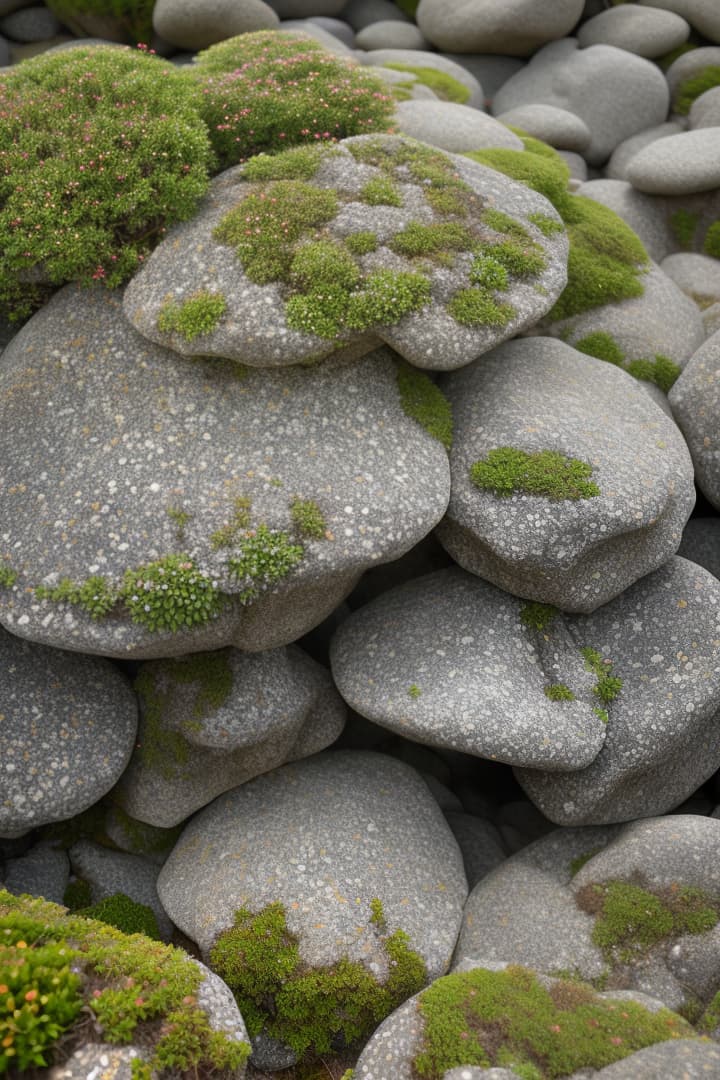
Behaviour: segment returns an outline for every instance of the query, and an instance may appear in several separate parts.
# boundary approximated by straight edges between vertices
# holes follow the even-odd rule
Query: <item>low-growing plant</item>
[[[179,303],[172,300],[166,303],[159,312],[157,322],[158,329],[165,333],[177,333],[187,341],[192,341],[198,336],[210,333],[216,329],[227,309],[227,303],[223,294],[200,290]]]
[[[452,445],[453,433],[453,422],[452,409],[449,401],[428,375],[404,361],[398,361],[396,377],[401,406],[406,414],[422,426],[432,437],[436,439],[449,451]]]
[[[26,317],[45,300],[53,288],[70,281],[117,286],[134,273],[171,224],[189,218],[206,189],[212,157],[207,130],[198,113],[192,88],[171,64],[140,52],[97,46],[43,54],[0,74],[0,229],[0,309],[14,319]]]
[[[600,496],[600,488],[590,480],[593,470],[592,466],[578,459],[570,458],[556,451],[527,452],[515,447],[500,447],[489,451],[486,456],[473,464],[470,470],[470,479],[479,488],[502,498],[518,493],[543,497],[553,500],[577,500]]]
[[[242,603],[250,603],[263,591],[281,581],[297,566],[304,556],[304,548],[299,544],[293,543],[287,533],[270,530],[265,524],[261,524],[255,530],[249,531],[236,545],[237,554],[228,560],[228,569],[244,586],[239,596]]]
[[[113,927],[127,934],[141,933],[155,940],[160,940],[161,936],[155,914],[151,908],[132,899],[123,893],[117,893],[90,906],[77,909],[76,913],[86,918],[93,919]]]
[[[162,631],[174,632],[204,624],[219,614],[224,598],[210,578],[198,569],[193,561],[181,554],[167,556],[163,559],[126,571],[119,597],[129,611],[133,621],[153,632]]]
[[[290,507],[292,521],[302,536],[313,539],[324,539],[327,528],[325,519],[319,506],[314,500],[294,499]]]

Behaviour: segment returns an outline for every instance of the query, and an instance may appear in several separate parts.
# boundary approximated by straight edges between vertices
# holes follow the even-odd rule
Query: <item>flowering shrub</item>
[[[196,64],[184,73],[200,86],[200,111],[208,127],[214,149],[223,169],[262,151],[278,150],[300,143],[333,141],[354,135],[387,131],[395,103],[377,76],[330,53],[315,41],[280,32],[270,31],[244,34],[217,44],[200,53]]]
[[[13,318],[26,317],[46,296],[50,288],[72,280],[101,280],[111,288],[129,278],[171,223],[189,218],[207,185],[211,154],[207,133],[194,105],[194,91],[170,64],[149,55],[118,48],[92,47],[47,54],[19,65],[0,78],[0,300],[0,304]]]

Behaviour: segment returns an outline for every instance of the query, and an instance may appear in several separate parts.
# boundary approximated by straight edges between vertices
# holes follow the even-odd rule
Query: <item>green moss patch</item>
[[[545,604],[538,602],[531,602],[523,606],[520,612],[520,618],[524,625],[539,632],[547,630],[558,614],[558,609],[552,605]]]
[[[544,689],[544,694],[550,700],[555,702],[564,701],[571,701],[575,700],[575,695],[566,684],[562,683],[549,684]]]
[[[397,362],[396,378],[401,406],[406,414],[418,423],[434,438],[441,442],[447,451],[451,449],[453,435],[453,417],[450,403],[442,392],[425,373],[405,362]]]
[[[585,664],[585,668],[596,676],[597,682],[592,691],[605,706],[618,697],[623,685],[623,679],[612,675],[613,663],[608,659],[604,659],[596,649],[585,647],[581,651]]]
[[[712,257],[720,259],[720,220],[711,223],[706,233],[703,244],[703,252]]]
[[[148,1050],[149,1062],[132,1071],[136,1080],[150,1080],[151,1072],[170,1068],[193,1075],[225,1069],[239,1069],[249,1056],[250,1046],[211,1029],[207,1014],[197,1007],[197,993],[203,978],[201,970],[180,950],[138,934],[129,936],[102,922],[68,914],[64,908],[36,898],[17,897],[0,890],[0,948],[4,957],[0,979],[0,1072],[47,1067],[54,1063],[54,1048],[62,1038],[63,1060],[86,1042],[88,1015],[94,1022],[95,1036],[110,1045],[141,1043]]]
[[[504,1067],[529,1080],[554,1080],[585,1068],[598,1070],[649,1045],[680,1037],[693,1037],[694,1031],[682,1018],[665,1009],[653,1014],[635,1002],[603,1000],[588,986],[578,982],[559,980],[546,989],[533,972],[518,966],[511,966],[496,973],[481,968],[440,978],[420,995],[419,1009],[424,1021],[423,1045],[412,1064],[417,1075],[428,1080],[440,1080],[448,1070],[465,1066]]]
[[[696,99],[708,90],[720,85],[720,65],[709,65],[682,81],[676,88],[674,106],[675,112],[681,115],[687,115],[690,111],[692,105]]]
[[[525,184],[546,197],[558,210],[569,197],[567,189],[570,173],[568,166],[558,154],[548,157],[532,152],[499,148],[492,148],[468,152],[464,156],[498,171],[511,178]]]
[[[454,221],[442,222],[426,225],[412,220],[403,230],[395,234],[389,244],[390,249],[408,258],[424,256],[431,257],[445,251],[468,251],[473,248],[475,241],[474,235],[468,228]]]
[[[157,324],[159,331],[166,333],[177,333],[187,341],[193,341],[196,337],[214,332],[227,309],[227,302],[222,294],[199,290],[179,304],[172,300],[163,305],[158,315]]]
[[[152,632],[163,631],[175,632],[205,624],[217,616],[225,599],[208,576],[199,571],[194,562],[183,555],[169,555],[163,559],[126,571],[120,595],[122,602],[129,612],[132,620]]]
[[[544,236],[549,237],[565,231],[563,223],[547,215],[540,213],[531,213],[527,216],[529,222],[536,226]]]
[[[114,927],[126,934],[134,934],[139,933],[155,940],[160,940],[161,936],[155,915],[151,908],[135,901],[123,893],[117,893],[93,905],[77,910],[77,914],[89,919],[93,919]]]
[[[447,306],[448,312],[458,323],[473,328],[482,326],[501,327],[505,326],[511,321],[515,314],[515,309],[508,303],[498,303],[488,289],[476,287],[458,290]]]
[[[403,206],[403,198],[401,192],[388,176],[378,176],[368,181],[361,190],[359,196],[360,200],[369,205],[388,205],[398,207]]]
[[[680,208],[670,214],[669,220],[671,229],[678,244],[683,248],[688,249],[692,248],[695,234],[700,218],[699,213]]]
[[[371,231],[361,231],[347,237],[344,244],[353,255],[361,256],[376,250],[378,246],[378,242],[377,235]]]
[[[573,347],[582,352],[620,367],[634,377],[642,381],[652,382],[667,394],[681,373],[681,367],[668,357],[658,354],[652,359],[639,358],[628,361],[625,354],[613,337],[605,331],[596,331],[575,342]]]
[[[471,90],[457,79],[447,73],[431,67],[423,66],[416,66],[399,62],[385,62],[383,66],[396,71],[405,72],[415,75],[419,82],[429,87],[440,99],[461,104],[465,104],[471,97]]]
[[[596,484],[589,479],[593,471],[592,466],[578,459],[570,458],[556,451],[547,450],[531,453],[512,447],[499,447],[488,452],[485,458],[474,463],[470,470],[470,478],[477,487],[501,497],[508,497],[516,493],[538,496],[557,501],[587,499],[602,494]]]
[[[720,917],[720,903],[698,889],[679,885],[650,889],[627,881],[611,880],[603,883],[586,885],[575,894],[576,904],[584,911],[596,918],[591,939],[601,949],[607,962],[612,965],[631,963],[641,959],[655,946],[686,934],[696,934],[708,932],[717,924]]]
[[[302,536],[312,539],[321,539],[325,538],[327,527],[325,519],[319,506],[314,500],[294,499],[290,507],[291,517],[294,525]]]
[[[475,256],[471,265],[469,277],[471,283],[487,290],[504,291],[508,289],[510,281],[508,269],[491,254],[480,254]]]
[[[210,539],[211,547],[215,550],[231,547],[238,542],[244,532],[250,525],[250,512],[252,504],[250,498],[245,496],[236,496],[232,501],[232,511],[230,519],[227,523],[212,533]]]
[[[304,555],[304,547],[293,542],[287,533],[271,530],[264,524],[260,524],[256,529],[249,531],[237,545],[238,554],[230,558],[228,565],[230,572],[244,585],[239,595],[240,601],[245,604],[252,602],[264,591],[281,581],[300,563]]]
[[[362,963],[342,957],[329,968],[310,968],[302,963],[296,937],[288,931],[283,904],[274,902],[255,914],[245,907],[236,912],[234,926],[220,934],[210,952],[210,964],[234,992],[250,1035],[255,1035],[262,1031],[288,1045],[302,1059],[328,1053],[339,1036],[350,1046],[368,1035],[385,1016],[424,985],[427,977],[423,959],[410,948],[408,936],[401,929],[388,934],[382,906],[377,901],[371,909],[368,923],[388,960],[390,974],[382,985]]]
[[[327,155],[326,147],[310,146],[300,146],[276,155],[262,153],[249,159],[243,167],[243,178],[249,182],[258,183],[281,180],[311,180],[316,174],[323,160]]]
[[[17,579],[17,572],[8,565],[6,564],[0,564],[0,588],[11,588],[15,583]]]

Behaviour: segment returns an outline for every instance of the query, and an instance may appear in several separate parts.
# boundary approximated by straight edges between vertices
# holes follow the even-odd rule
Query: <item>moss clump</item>
[[[708,90],[720,85],[720,65],[709,65],[685,79],[678,86],[675,92],[674,111],[680,115],[687,115],[690,111],[692,105],[697,98]]]
[[[422,691],[416,684],[412,684],[408,689],[408,695],[412,698],[416,700],[422,695]]]
[[[325,538],[327,527],[324,516],[317,503],[313,500],[307,500],[295,499],[291,504],[290,510],[293,523],[302,536],[312,539],[321,539]]]
[[[556,219],[540,213],[531,213],[527,215],[528,221],[535,225],[544,236],[549,237],[565,231],[563,223],[556,220]]]
[[[81,878],[77,878],[69,882],[65,889],[63,896],[63,904],[72,911],[76,911],[91,906],[92,902],[92,891],[89,882]]]
[[[581,909],[596,917],[592,935],[593,942],[601,949],[606,960],[610,965],[631,963],[643,957],[656,945],[684,934],[704,933],[712,929],[719,921],[720,904],[699,889],[674,885],[666,888],[650,890],[629,882],[612,880],[599,884],[588,884],[576,893],[576,902]]]
[[[465,105],[471,95],[470,89],[457,79],[447,73],[431,67],[423,66],[416,66],[399,62],[387,62],[382,65],[390,69],[415,75],[419,82],[429,87],[440,99]]]
[[[212,533],[210,539],[212,550],[232,547],[242,535],[243,531],[250,526],[250,509],[252,504],[250,498],[243,496],[237,496],[232,501],[232,514],[230,520],[220,528]]]
[[[157,317],[157,328],[164,333],[177,333],[187,341],[191,341],[199,336],[211,333],[216,329],[227,309],[227,303],[223,294],[201,290],[188,297],[180,305],[172,300],[163,305]]]
[[[597,331],[585,336],[573,345],[577,350],[620,367],[639,380],[652,382],[667,394],[681,373],[680,367],[669,358],[657,353],[653,360],[640,358],[628,362],[625,354],[612,336],[604,331]]]
[[[647,1046],[675,1037],[692,1037],[694,1031],[682,1018],[664,1009],[654,1014],[635,1002],[603,1000],[589,986],[573,981],[558,980],[547,989],[532,971],[518,966],[510,966],[496,973],[481,968],[440,978],[420,995],[419,1008],[423,1018],[423,1045],[412,1064],[417,1075],[428,1080],[440,1080],[450,1069],[464,1066],[503,1067],[529,1080],[553,1080],[584,1069],[600,1069]]]
[[[378,246],[378,242],[377,235],[370,231],[362,231],[346,237],[345,245],[351,253],[357,256],[368,254],[376,250]]]
[[[469,185],[461,179],[447,154],[410,139],[404,139],[402,144],[390,146],[385,142],[377,139],[370,139],[360,143],[351,143],[347,147],[358,162],[378,168],[399,181],[421,183],[426,201],[437,213],[463,216],[480,209],[480,200]]]
[[[689,249],[693,246],[694,237],[700,218],[699,213],[680,208],[672,213],[669,218],[670,226],[677,242],[681,247]]]
[[[439,222],[427,225],[412,220],[402,231],[395,234],[388,246],[395,252],[408,258],[423,257],[431,257],[445,251],[469,251],[474,247],[475,237],[471,231],[457,222]]]
[[[548,628],[558,614],[558,609],[554,606],[537,602],[531,602],[523,606],[520,612],[520,618],[524,625],[539,632],[541,632]]]
[[[198,1076],[198,1070],[239,1069],[250,1054],[250,1046],[211,1029],[207,1015],[197,1007],[197,993],[203,978],[201,970],[180,950],[138,934],[129,936],[103,923],[66,913],[65,909],[42,900],[0,891],[0,947],[3,953],[2,980],[0,984],[0,1071],[51,1065],[54,1044],[62,1037],[65,1056],[86,1042],[87,1014],[92,1016],[97,1034],[108,1044],[144,1043],[150,1060],[137,1075],[139,1080],[149,1080],[152,1071],[174,1067]]]
[[[396,378],[401,406],[406,414],[418,423],[434,438],[441,442],[447,451],[451,449],[453,434],[453,423],[452,410],[448,399],[426,374],[409,364],[401,361],[397,366]]]
[[[486,457],[475,462],[470,468],[470,478],[477,487],[501,497],[508,497],[516,493],[527,494],[557,500],[577,500],[600,496],[600,489],[589,479],[593,471],[592,466],[578,459],[570,458],[556,451],[547,450],[531,453],[512,447],[501,447],[489,451]]]
[[[476,287],[458,290],[447,305],[448,312],[460,324],[471,327],[485,326],[502,327],[507,325],[515,315],[515,310],[510,304],[504,303],[498,304],[488,289]]]
[[[570,861],[569,868],[571,877],[575,877],[586,863],[602,850],[601,846],[589,850],[580,854]]]
[[[199,570],[193,561],[182,555],[169,555],[162,559],[125,572],[120,596],[133,621],[151,632],[175,632],[204,624],[217,617],[225,599],[210,578]]]
[[[194,92],[173,66],[155,57],[112,47],[81,47],[28,59],[0,77],[0,236],[0,308],[14,318],[24,318],[45,300],[53,288],[71,281],[116,287],[133,274],[170,224],[189,218],[206,189],[212,157],[206,129],[196,109]],[[35,270],[46,284],[28,284],[27,277]]]
[[[155,915],[151,908],[135,901],[123,893],[117,893],[93,905],[77,910],[77,914],[89,919],[93,919],[113,927],[127,934],[139,933],[155,940],[160,940],[161,936]]]
[[[166,509],[166,514],[175,525],[178,542],[183,543],[185,539],[185,531],[186,527],[192,519],[193,515],[179,507],[169,505]]]
[[[606,705],[618,697],[623,685],[623,679],[612,675],[612,661],[604,660],[599,652],[592,648],[588,647],[581,650],[582,655],[585,662],[585,668],[596,676],[597,682],[592,692]]]
[[[370,1033],[385,1016],[424,985],[427,971],[421,957],[409,947],[409,938],[400,929],[389,935],[380,902],[371,907],[370,924],[388,960],[389,972],[386,982],[380,985],[362,963],[342,957],[330,967],[311,969],[301,963],[297,939],[287,930],[285,910],[281,903],[272,903],[256,914],[243,907],[236,913],[234,926],[220,934],[210,952],[210,964],[230,987],[235,995],[250,1034],[255,1035],[262,1031],[288,1045],[301,1059],[329,1053],[334,1039],[340,1035],[349,1046]]]
[[[503,173],[513,179],[523,183],[545,196],[558,210],[569,197],[567,188],[570,177],[570,170],[562,158],[554,153],[549,157],[534,152],[496,148],[468,152],[464,156]]]
[[[305,552],[301,545],[293,543],[287,533],[270,530],[265,524],[261,524],[255,530],[249,531],[237,546],[239,554],[228,561],[228,569],[244,586],[238,597],[243,604],[251,603],[264,591],[281,581],[299,564]]]
[[[359,196],[360,200],[369,205],[386,205],[398,207],[403,206],[403,198],[401,192],[388,176],[377,176],[366,183],[361,190]]]
[[[534,276],[541,272],[547,265],[544,254],[538,245],[532,243],[524,245],[511,238],[503,242],[494,244],[486,249],[487,253],[497,262],[501,264],[507,271],[519,277]]]
[[[8,564],[0,564],[0,588],[11,588],[17,579],[17,572],[12,569]]]
[[[258,183],[280,180],[310,180],[315,176],[323,160],[330,152],[325,147],[311,146],[300,146],[287,150],[278,156],[262,153],[249,159],[243,167],[243,178],[249,182]]]
[[[487,290],[506,291],[509,286],[510,280],[507,268],[490,254],[478,254],[473,260],[470,270],[469,276],[471,283]]]
[[[554,702],[563,701],[571,701],[575,700],[575,695],[566,684],[559,683],[549,685],[544,688],[544,695]]]
[[[349,328],[356,330],[364,330],[375,324],[392,325],[406,315],[421,309],[430,301],[430,282],[423,274],[399,271],[379,270],[366,278],[361,289],[349,294],[348,307],[344,321]]]
[[[602,708],[596,705],[593,709],[593,713],[600,719],[602,723],[607,724],[609,721],[609,714],[607,710]]]
[[[131,45],[150,42],[153,36],[152,17],[155,0],[48,0],[47,5],[64,24],[80,37],[91,37],[97,35],[97,21],[100,16],[105,26],[110,25],[113,31],[108,31],[101,36]]]
[[[186,80],[197,88],[197,104],[222,170],[263,151],[280,151],[298,144],[314,145],[340,140],[349,136],[387,130],[393,114],[393,100],[382,80],[366,69],[346,62],[314,42],[283,32],[264,31],[239,35],[221,42],[199,53],[195,64],[184,71]]]
[[[493,230],[509,236],[524,243],[530,242],[531,238],[526,228],[513,218],[503,212],[493,208],[488,208],[482,212],[481,219],[483,223]]]
[[[35,597],[39,600],[47,599],[56,602],[64,602],[78,607],[95,620],[105,617],[117,605],[119,598],[118,594],[101,575],[93,575],[80,585],[65,577],[55,587],[38,586],[35,590]]]
[[[703,249],[704,253],[712,257],[720,259],[720,220],[711,223],[706,233],[703,244]]]
[[[337,288],[349,292],[357,286],[361,278],[361,273],[353,257],[344,244],[328,240],[316,240],[304,244],[296,250],[290,268],[290,279],[296,287],[305,292],[325,288]]]

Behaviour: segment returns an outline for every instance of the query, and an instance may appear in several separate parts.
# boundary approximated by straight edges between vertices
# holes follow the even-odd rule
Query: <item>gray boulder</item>
[[[564,37],[572,31],[583,11],[583,0],[557,0],[550,6],[540,6],[532,0],[511,0],[501,3],[496,0],[475,0],[471,5],[463,0],[421,0],[416,13],[417,22],[426,38],[441,50],[463,53],[497,53],[509,56],[527,56],[549,41]]]
[[[687,131],[657,139],[633,156],[626,169],[627,180],[637,189],[650,194],[670,196],[680,196],[713,190],[720,187],[720,127],[705,127],[694,131]]]
[[[277,28],[280,21],[275,11],[262,0],[215,0],[211,3],[197,4],[189,0],[156,0],[153,10],[153,28],[163,39],[182,49],[196,50],[206,48],[213,44],[243,33]]]
[[[716,374],[720,355],[720,331],[709,337],[693,356],[670,393],[669,399],[675,418],[683,433],[693,459],[697,483],[705,496],[715,507],[720,509],[720,389]]]
[[[411,101],[401,101],[396,108],[395,123],[400,133],[456,154],[490,147],[524,150],[521,139],[498,121],[475,108],[446,101]]]
[[[645,8],[631,3],[602,12],[582,23],[577,32],[577,39],[582,48],[600,44],[615,46],[649,59],[660,57],[681,45],[688,39],[690,28],[688,22],[675,12],[663,10],[659,7]]]

